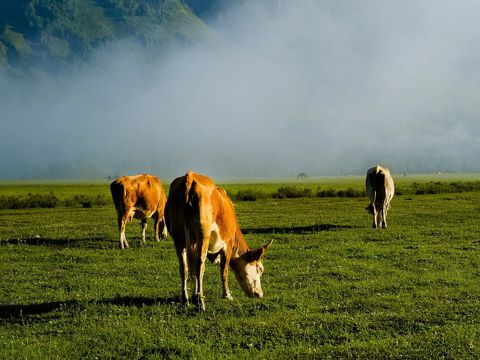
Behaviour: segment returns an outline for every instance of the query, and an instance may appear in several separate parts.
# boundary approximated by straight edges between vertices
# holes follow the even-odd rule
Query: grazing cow
[[[373,228],[378,228],[380,227],[387,228],[387,213],[390,207],[390,202],[394,195],[394,183],[389,171],[390,170],[378,165],[377,166],[370,168],[367,173],[366,182],[366,188],[367,194],[370,200],[370,204],[366,208],[373,216]]]
[[[117,213],[120,243],[120,248],[129,247],[125,234],[125,228],[127,223],[133,218],[141,219],[142,229],[142,239],[145,243],[145,234],[147,226],[147,218],[153,217],[154,223],[155,238],[159,242],[159,229],[161,226],[162,232],[162,237],[166,238],[168,234],[165,224],[164,217],[164,209],[166,201],[166,196],[159,178],[155,176],[146,174],[140,175],[119,177],[110,184],[110,188],[113,200]]]
[[[297,175],[297,179],[301,179],[305,180],[309,177],[308,176],[305,172],[301,172]]]
[[[200,310],[205,310],[203,291],[203,277],[205,269],[206,257],[212,262],[219,260],[223,289],[223,298],[232,299],[228,286],[228,275],[229,265],[235,274],[237,280],[247,296],[261,298],[263,294],[260,279],[263,272],[263,257],[271,242],[252,251],[244,239],[237,222],[233,204],[223,189],[216,186],[210,178],[193,172],[188,172],[186,175],[175,179],[171,184],[165,211],[166,222],[170,233],[173,238],[178,258],[182,283],[182,299],[184,304],[188,304],[187,283],[189,274],[195,285],[193,297]]]

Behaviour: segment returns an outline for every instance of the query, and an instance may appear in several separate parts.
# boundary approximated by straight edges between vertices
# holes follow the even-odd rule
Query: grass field
[[[294,358],[435,358],[463,359],[480,358],[480,192],[428,195],[403,195],[394,197],[389,215],[389,229],[371,230],[371,217],[365,210],[367,198],[330,198],[264,199],[251,202],[236,202],[237,215],[247,241],[253,248],[275,238],[264,263],[265,272],[262,278],[264,298],[252,300],[245,297],[232,274],[230,279],[233,301],[221,300],[221,285],[218,267],[208,263],[205,278],[207,312],[199,314],[194,307],[185,308],[179,304],[180,286],[177,261],[171,241],[152,242],[152,221],[149,222],[149,242],[140,244],[140,221],[126,227],[131,249],[119,251],[113,205],[88,208],[58,206],[51,209],[0,210],[0,357],[6,359],[74,359],[247,358],[289,359]],[[79,194],[109,195],[108,183],[0,184],[0,194],[39,193],[53,191],[60,199]],[[344,178],[293,184],[315,188],[319,186],[363,187],[363,178]],[[230,193],[253,186],[268,191],[279,183],[248,183],[230,182],[225,186]]]

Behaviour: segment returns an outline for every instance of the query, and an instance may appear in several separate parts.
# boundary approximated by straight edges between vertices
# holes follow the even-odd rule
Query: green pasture
[[[372,218],[364,209],[368,202],[366,198],[329,198],[267,199],[235,203],[238,220],[251,248],[275,239],[267,255],[262,283],[265,296],[261,299],[246,299],[232,273],[229,280],[234,301],[222,300],[218,265],[208,264],[205,276],[206,312],[201,314],[193,307],[184,308],[180,303],[180,280],[172,240],[153,242],[151,220],[146,244],[139,243],[140,221],[135,221],[126,228],[131,249],[121,251],[118,247],[114,205],[88,208],[58,206],[51,209],[0,210],[0,359],[143,359],[184,358],[210,359],[227,358],[292,359],[358,358],[465,359],[480,358],[480,191],[469,192],[428,195],[403,194],[393,199],[386,230],[371,229]],[[91,183],[0,183],[0,194],[53,192],[59,199],[81,194],[109,196],[108,181]],[[288,183],[301,186],[363,187],[363,177],[336,180],[314,179],[304,184],[293,179]],[[284,183],[248,183],[235,181],[224,184],[229,194],[253,186],[265,191],[275,190]],[[473,180],[456,178],[447,181]]]
[[[315,193],[319,189],[333,188],[337,190],[344,190],[350,188],[357,190],[365,190],[365,176],[353,175],[340,177],[311,177],[306,180],[302,180],[294,178],[267,178],[237,179],[233,178],[225,179],[213,179],[216,183],[223,187],[231,195],[235,195],[239,190],[253,189],[262,191],[270,194],[276,191],[280,186],[290,186],[310,189]],[[29,180],[17,181],[0,180],[0,196],[23,195],[30,193],[39,194],[46,194],[53,193],[61,200],[77,195],[101,196],[110,197],[109,185],[112,180],[100,180],[53,180],[33,181]],[[414,183],[423,184],[438,182],[447,184],[454,182],[480,182],[480,174],[473,173],[459,174],[412,174],[394,173],[393,175],[397,189],[409,187]],[[161,178],[165,192],[168,193],[169,185],[173,179],[168,179]]]

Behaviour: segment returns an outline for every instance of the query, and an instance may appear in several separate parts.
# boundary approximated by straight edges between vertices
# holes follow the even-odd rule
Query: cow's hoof
[[[199,312],[200,311],[204,311],[206,310],[203,296],[197,295],[195,295],[192,299],[192,300],[196,306]]]

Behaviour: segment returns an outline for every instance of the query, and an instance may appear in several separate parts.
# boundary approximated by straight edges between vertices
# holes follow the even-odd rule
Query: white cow
[[[390,173],[389,169],[378,165],[367,170],[366,183],[366,188],[367,194],[370,200],[370,204],[366,208],[373,216],[373,228],[378,228],[380,227],[387,228],[387,213],[390,207],[390,202],[393,198],[395,189],[393,180]]]

